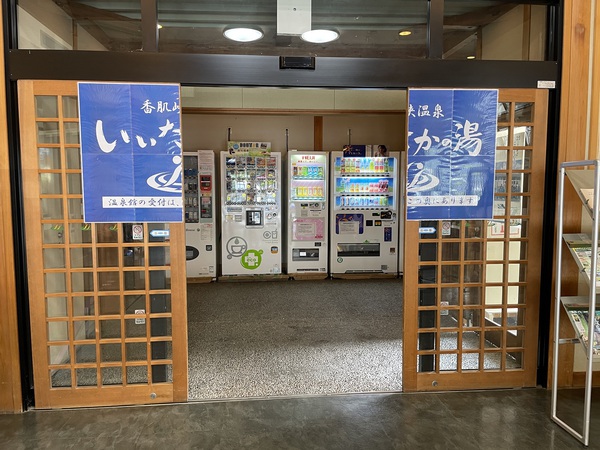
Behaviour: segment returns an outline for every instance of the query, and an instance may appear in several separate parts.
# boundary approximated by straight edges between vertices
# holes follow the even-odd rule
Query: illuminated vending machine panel
[[[215,156],[213,150],[201,150],[194,152],[184,152],[184,202],[185,214],[187,275],[188,279],[209,277],[216,278],[217,259],[216,254],[215,193],[214,179],[215,175]]]
[[[327,276],[328,251],[327,247],[328,213],[327,199],[328,155],[323,152],[305,152],[289,151],[288,156],[288,172],[289,188],[287,243],[287,274],[310,273],[320,273]]]
[[[397,274],[398,270],[399,200],[398,192],[399,182],[399,153],[392,152],[386,157],[344,157],[343,152],[331,152],[331,212],[330,235],[331,244],[330,271],[331,275],[347,273],[384,273]]]
[[[253,143],[249,150],[243,146],[230,143],[228,152],[221,152],[221,209],[222,220],[221,247],[222,251],[221,268],[222,276],[272,274],[280,274],[282,265],[281,210],[281,154],[277,152],[270,152],[270,143]]]

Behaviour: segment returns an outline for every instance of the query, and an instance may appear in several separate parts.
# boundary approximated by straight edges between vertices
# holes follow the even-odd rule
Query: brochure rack
[[[585,445],[589,445],[590,417],[592,388],[593,362],[600,361],[600,310],[596,311],[597,295],[600,285],[600,267],[598,263],[599,250],[598,233],[600,229],[600,218],[598,217],[600,193],[600,160],[587,160],[583,161],[567,162],[561,164],[559,180],[558,224],[556,250],[556,272],[554,330],[554,359],[552,381],[552,420],[558,424]],[[576,430],[557,416],[558,370],[559,346],[567,343],[581,343],[587,355],[582,432]],[[563,227],[565,183],[567,178],[579,196],[584,209],[592,219],[591,235],[583,233],[571,234],[563,234]],[[562,251],[567,248],[577,265],[581,276],[587,284],[588,290],[587,295],[571,296],[563,296],[561,292],[562,282]],[[576,333],[576,338],[560,338],[560,323],[561,309],[565,310]]]

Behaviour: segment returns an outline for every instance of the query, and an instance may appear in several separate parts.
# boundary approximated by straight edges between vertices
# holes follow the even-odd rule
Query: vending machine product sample
[[[381,273],[398,274],[399,197],[398,193],[399,181],[399,152],[390,152],[388,156],[349,156],[341,152],[331,152],[331,212],[330,235],[331,242],[330,271],[331,275],[347,273]]]
[[[186,231],[186,254],[187,278],[216,277],[217,257],[216,238],[215,201],[215,153],[211,150],[200,150],[195,152],[184,152],[183,156],[184,186],[184,216]]]
[[[287,272],[291,275],[299,273],[318,273],[327,274],[328,251],[327,246],[328,217],[327,194],[328,155],[323,152],[305,152],[289,151],[288,156],[288,181],[289,199],[287,204],[288,208],[287,247]]]
[[[222,225],[221,242],[222,256],[222,276],[270,274],[280,274],[282,265],[281,236],[281,153],[270,151],[270,143],[258,142],[228,142],[228,152],[221,152],[220,160],[221,166],[221,209]]]

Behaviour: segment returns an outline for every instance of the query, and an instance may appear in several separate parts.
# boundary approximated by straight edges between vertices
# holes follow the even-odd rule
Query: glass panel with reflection
[[[37,118],[58,118],[58,97],[53,95],[35,95],[35,109]]]
[[[57,170],[61,168],[60,148],[40,147],[38,149],[38,165],[39,169],[44,170]]]
[[[50,318],[55,317],[67,317],[67,297],[46,297],[46,317]]]

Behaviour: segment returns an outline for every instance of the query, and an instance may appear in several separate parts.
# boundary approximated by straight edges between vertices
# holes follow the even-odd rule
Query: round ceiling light
[[[401,36],[408,36],[412,34],[413,33],[409,30],[403,30],[398,33],[400,37]]]
[[[263,32],[257,29],[239,27],[241,28],[232,28],[226,29],[223,33],[225,37],[231,40],[239,42],[252,42],[260,39],[264,36]]]
[[[320,29],[318,30],[312,30],[306,32],[301,35],[301,39],[307,42],[314,43],[326,43],[331,42],[335,40],[339,37],[339,33],[335,31],[331,30]]]

